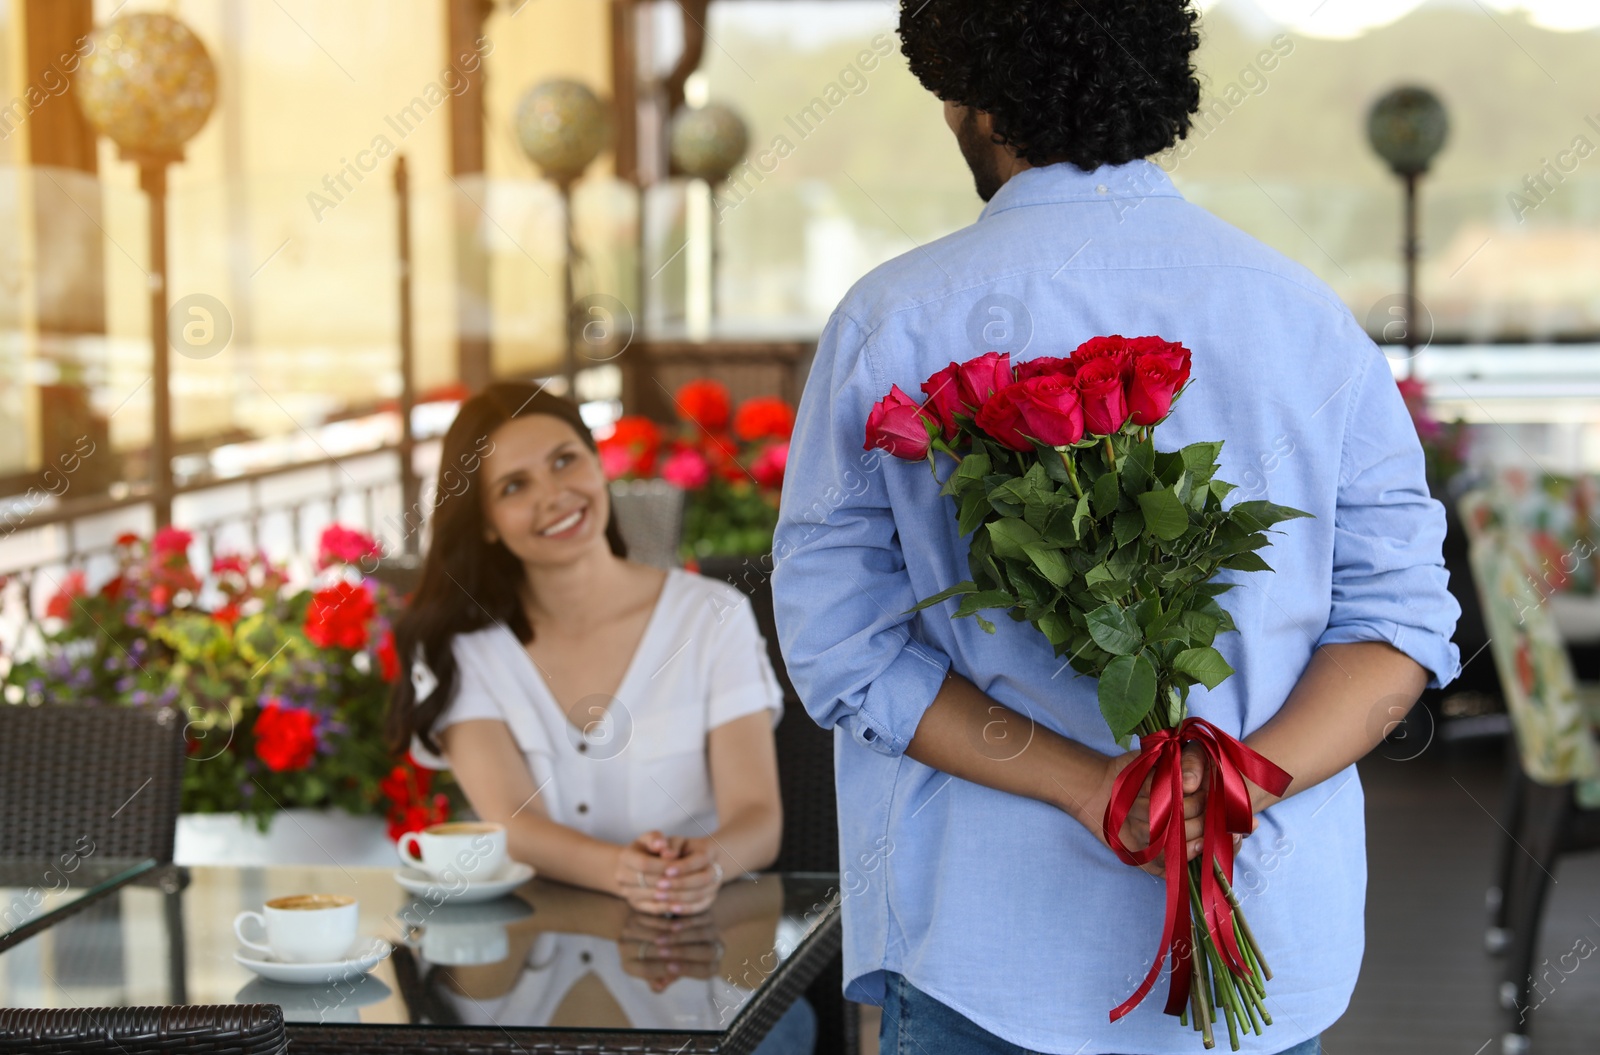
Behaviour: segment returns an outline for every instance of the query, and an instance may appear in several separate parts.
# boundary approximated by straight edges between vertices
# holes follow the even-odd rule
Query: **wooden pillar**
[[[455,251],[458,379],[472,391],[480,390],[493,380],[490,303],[489,258],[478,234],[485,222],[482,207],[486,206],[484,105],[486,68],[482,62],[469,72],[457,67],[467,86],[449,97],[449,170],[455,185]],[[460,55],[475,52],[485,19],[493,8],[489,0],[444,0],[446,24],[446,62],[457,65]]]
[[[104,362],[86,362],[86,344],[81,337],[105,335],[104,255],[96,135],[72,97],[71,80],[88,48],[85,38],[93,27],[92,0],[15,0],[13,26],[19,41],[14,79],[5,95],[18,101],[0,116],[0,133],[13,142],[19,178],[19,235],[26,278],[22,288],[22,330],[31,354],[54,366],[54,378],[38,385],[37,423],[27,460],[63,480],[73,497],[102,491],[122,474],[111,450],[107,419],[90,406],[86,370]],[[89,358],[102,358],[105,346],[101,342]],[[90,445],[95,454],[77,459]],[[62,467],[75,466],[62,478]]]

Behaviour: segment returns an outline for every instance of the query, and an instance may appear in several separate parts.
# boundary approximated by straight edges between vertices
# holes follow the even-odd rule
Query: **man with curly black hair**
[[[1014,361],[1063,355],[1096,334],[1159,335],[1193,350],[1193,381],[1178,410],[1155,434],[1161,450],[1222,438],[1222,477],[1315,517],[1286,525],[1266,554],[1275,570],[1226,595],[1237,628],[1215,643],[1237,674],[1188,705],[1295,777],[1282,797],[1248,787],[1257,829],[1243,841],[1233,879],[1274,975],[1266,995],[1272,1026],[1239,1039],[1245,1052],[1308,1054],[1349,1003],[1362,958],[1365,879],[1363,797],[1354,766],[1429,685],[1448,683],[1459,667],[1451,637],[1459,609],[1445,586],[1442,508],[1428,495],[1421,449],[1387,362],[1335,294],[1309,272],[1189,203],[1150,158],[1186,137],[1200,97],[1193,61],[1199,16],[1187,0],[901,0],[900,37],[912,71],[940,100],[986,205],[975,224],[878,267],[848,292],[821,335],[794,431],[774,552],[776,621],[789,672],[811,716],[835,732],[848,997],[882,1005],[884,1055],[1190,1053],[1201,1039],[1163,1011],[1159,992],[1111,1021],[1153,963],[1165,910],[1162,860],[1141,871],[1122,864],[1106,845],[1102,822],[1116,775],[1137,756],[1111,739],[1091,679],[1074,677],[1029,623],[998,619],[991,634],[953,614],[954,602],[912,614],[913,605],[966,578],[968,545],[927,467],[861,450],[868,412],[893,384],[909,392],[950,362],[1002,350]],[[1200,854],[1206,766],[1187,755],[1183,773],[1188,857]]]

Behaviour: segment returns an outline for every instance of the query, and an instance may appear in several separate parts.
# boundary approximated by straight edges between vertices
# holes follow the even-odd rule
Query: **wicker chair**
[[[630,558],[659,568],[668,569],[678,566],[677,552],[681,536],[684,500],[683,490],[661,480],[617,481],[610,485],[612,508],[622,535],[627,544]]]
[[[832,733],[819,727],[806,712],[788,676],[778,644],[770,582],[770,557],[701,562],[701,573],[730,582],[750,595],[758,625],[785,696],[785,714],[775,733],[785,825],[775,871],[840,872],[840,857]],[[834,958],[805,993],[817,1015],[818,1055],[856,1055],[859,1049],[860,1016],[857,1005],[843,998],[842,956]]]
[[[33,707],[0,704],[0,821],[0,846],[7,857],[51,858],[66,851],[85,836],[93,841],[93,854],[107,858],[150,858],[163,863],[172,862],[185,756],[182,716],[170,709],[56,705]]]
[[[54,1055],[58,1053],[103,1053],[107,1055],[281,1055],[289,1050],[281,1007],[269,1004],[158,1007],[45,1009],[37,1010],[0,1009],[0,1055]]]

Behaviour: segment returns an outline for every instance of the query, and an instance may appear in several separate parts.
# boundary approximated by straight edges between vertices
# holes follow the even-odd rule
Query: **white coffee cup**
[[[283,963],[332,963],[342,961],[355,941],[358,927],[358,902],[354,897],[324,894],[300,894],[275,898],[267,901],[262,912],[244,911],[235,918],[234,929],[238,941],[249,949]],[[243,925],[248,920],[255,920],[265,932],[265,945],[244,937]]]
[[[493,878],[501,871],[507,859],[506,834],[503,825],[487,822],[448,822],[402,836],[397,843],[397,851],[402,862],[441,880],[483,881]]]

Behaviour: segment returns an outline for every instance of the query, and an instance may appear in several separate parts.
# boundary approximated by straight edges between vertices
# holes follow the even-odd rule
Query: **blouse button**
[[[577,746],[577,750],[581,753],[587,753],[588,745],[587,741],[580,741]]]
[[[585,803],[578,803],[576,809],[579,814],[584,814],[588,812],[588,805]]]
[[[580,952],[580,958],[582,962],[587,963],[591,962],[591,954],[587,951]]]

